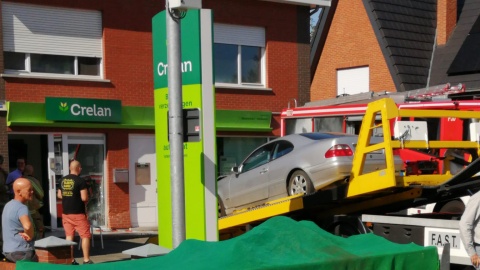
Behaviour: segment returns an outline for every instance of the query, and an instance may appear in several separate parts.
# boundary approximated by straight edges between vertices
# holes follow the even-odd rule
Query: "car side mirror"
[[[232,172],[234,172],[236,174],[240,173],[239,172],[239,167],[238,166],[234,166],[233,168],[232,166]]]

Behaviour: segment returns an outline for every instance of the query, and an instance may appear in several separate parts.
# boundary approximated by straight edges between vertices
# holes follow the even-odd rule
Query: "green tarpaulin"
[[[217,242],[207,242],[195,240],[186,240],[177,248],[165,256],[125,261],[76,266],[21,262],[17,263],[17,270],[52,270],[71,269],[78,267],[85,269],[111,270],[128,269],[350,269],[418,269],[427,270],[439,268],[438,254],[435,247],[424,247],[414,244],[396,244],[372,234],[359,235],[346,238],[335,236],[321,229],[312,222],[302,221],[298,222],[286,217],[273,217],[245,234],[229,240]]]

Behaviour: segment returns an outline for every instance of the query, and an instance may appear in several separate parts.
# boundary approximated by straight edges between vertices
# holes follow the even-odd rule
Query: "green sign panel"
[[[191,117],[184,117],[184,134],[187,140],[184,139],[184,171],[186,235],[187,239],[212,240],[218,240],[217,219],[218,211],[216,199],[216,183],[215,110],[212,65],[212,25],[211,10],[189,10],[186,15],[181,21],[181,60],[182,84],[182,103],[184,112],[192,113]],[[168,135],[168,121],[169,103],[166,20],[166,11],[162,11],[155,16],[152,21],[154,84],[155,127],[157,168],[159,246],[172,248],[172,209],[170,162],[170,147]]]
[[[201,84],[200,38],[200,29],[196,27],[191,27],[193,23],[197,24],[199,20],[199,11],[190,10],[185,18],[181,20],[181,61],[182,85]],[[162,11],[153,18],[153,26],[162,24],[162,26],[158,27],[152,31],[153,41],[155,49],[153,57],[154,61],[154,89],[164,88],[168,87],[168,76],[167,45],[165,21],[166,19]]]
[[[122,119],[122,106],[120,100],[87,99],[74,98],[45,97],[46,117],[47,120],[58,121],[81,122],[97,122],[120,123]]]

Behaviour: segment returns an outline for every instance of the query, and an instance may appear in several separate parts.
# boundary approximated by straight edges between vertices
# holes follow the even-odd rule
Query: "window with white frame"
[[[99,11],[71,9],[7,2],[2,2],[3,43],[4,53],[4,63],[5,73],[22,75],[26,74],[42,76],[48,76],[52,75],[70,77],[102,77],[102,17]]]
[[[365,67],[361,67],[342,69],[337,70],[337,95],[349,95],[368,92],[370,91],[369,84],[369,66]]]
[[[260,27],[243,26],[215,23],[214,26],[214,54],[215,82],[216,86],[242,86],[265,87],[265,29]]]

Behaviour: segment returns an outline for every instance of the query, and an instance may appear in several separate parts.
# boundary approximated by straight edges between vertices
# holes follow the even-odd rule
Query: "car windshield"
[[[335,133],[303,133],[299,135],[301,135],[308,138],[312,140],[321,140],[335,138],[349,136],[353,136],[349,134]]]

